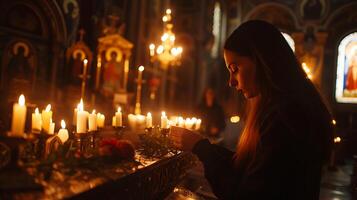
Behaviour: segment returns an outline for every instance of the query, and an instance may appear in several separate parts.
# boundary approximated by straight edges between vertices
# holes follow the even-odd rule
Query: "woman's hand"
[[[182,150],[185,151],[192,151],[193,148],[196,143],[201,140],[205,138],[199,134],[184,128],[173,126],[171,126],[170,138],[171,138],[174,144],[177,148]]]

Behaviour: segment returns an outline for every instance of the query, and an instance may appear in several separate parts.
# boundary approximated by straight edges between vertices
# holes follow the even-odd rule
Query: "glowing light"
[[[63,130],[64,129],[66,128],[66,124],[64,120],[62,118],[61,122],[61,126]]]
[[[45,111],[49,112],[50,110],[51,112],[51,104],[48,104],[46,107]]]
[[[170,36],[166,33],[164,33],[161,38],[161,39],[164,43],[169,37]]]
[[[171,9],[166,9],[166,14],[170,15],[172,13]]]
[[[96,110],[94,110],[96,109],[92,110],[92,114],[96,114]]]
[[[84,59],[83,62],[86,66],[88,62],[88,60],[86,59]]]
[[[35,110],[35,114],[39,114],[39,109],[37,107]]]
[[[117,110],[117,112],[121,112],[121,107],[119,106]]]
[[[84,109],[83,100],[81,99],[79,104],[77,106],[77,110],[79,111],[83,111]]]
[[[160,46],[158,46],[157,50],[157,54],[162,54],[164,50],[164,48],[161,44]]]
[[[22,94],[19,96],[18,103],[20,106],[24,106],[25,104],[25,98],[23,94]]]
[[[151,43],[149,46],[150,51],[151,50],[154,50],[155,49],[155,45]]]
[[[144,71],[144,66],[139,66],[138,70],[141,72]]]
[[[340,143],[341,142],[341,138],[339,137],[335,137],[334,139],[334,143]]]
[[[333,119],[332,122],[333,125],[336,125],[337,123],[335,119]]]
[[[162,111],[162,117],[165,117],[166,116],[166,112],[164,111]]]
[[[233,116],[230,118],[230,122],[233,123],[238,123],[240,121],[240,117],[238,116]]]

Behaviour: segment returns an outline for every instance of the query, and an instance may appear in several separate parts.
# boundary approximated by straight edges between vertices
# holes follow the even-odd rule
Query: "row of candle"
[[[94,110],[90,113],[84,110],[83,100],[81,100],[74,112],[73,124],[76,125],[76,133],[81,134],[93,131],[97,131],[98,128],[103,128],[105,123],[105,115],[98,113]],[[51,104],[48,104],[45,110],[40,113],[38,108],[36,108],[34,113],[32,113],[32,131],[38,133],[42,131],[48,134],[54,134],[55,124],[52,120]],[[15,103],[13,107],[13,115],[11,132],[12,136],[21,137],[23,136],[26,117],[26,108],[24,95],[20,95],[18,103]],[[201,124],[201,120],[196,118],[171,117],[169,120],[165,112],[162,112],[160,122],[160,127],[164,129],[170,128],[170,126],[177,126],[199,131]],[[141,128],[149,128],[153,127],[153,120],[152,115],[149,111],[146,116],[129,114],[128,119],[130,127],[134,129]],[[115,127],[121,127],[123,124],[121,108],[119,107],[112,119],[112,125]],[[62,128],[59,132],[68,132],[65,128],[65,123],[62,119],[61,124]],[[68,137],[63,136],[68,139]]]

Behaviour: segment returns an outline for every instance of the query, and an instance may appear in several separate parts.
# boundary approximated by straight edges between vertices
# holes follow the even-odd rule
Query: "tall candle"
[[[82,98],[80,104],[78,104],[77,111],[77,118],[76,129],[77,133],[86,133],[87,131],[87,120],[88,114],[84,109],[83,101]]]
[[[39,114],[39,110],[40,109],[36,108],[34,113],[32,113],[32,132],[39,133],[41,131],[42,125],[42,120],[40,112]]]
[[[24,132],[26,117],[26,113],[25,98],[23,94],[21,94],[19,98],[18,103],[15,103],[13,106],[12,125],[11,132],[11,136],[18,137],[22,137],[24,136]]]
[[[97,117],[96,112],[94,109],[90,115],[89,113],[88,122],[89,131],[96,131],[97,129]]]
[[[52,116],[51,105],[49,104],[47,105],[45,110],[42,110],[42,127],[45,133],[49,133],[50,128],[51,124]]]
[[[151,128],[152,126],[152,116],[150,112],[148,112],[146,118],[146,128]]]
[[[69,137],[68,130],[66,129],[66,125],[64,120],[61,120],[61,128],[58,133],[57,135],[60,139],[63,142],[61,143],[65,143],[68,139]]]
[[[161,128],[164,128],[162,129],[167,128],[168,128],[168,119],[165,112],[163,110],[161,117]]]
[[[115,112],[116,122],[116,126],[122,126],[122,116],[121,107],[118,107],[118,109],[116,113]]]
[[[193,125],[193,123],[191,119],[190,118],[186,118],[185,121],[185,128],[190,129],[192,129]]]

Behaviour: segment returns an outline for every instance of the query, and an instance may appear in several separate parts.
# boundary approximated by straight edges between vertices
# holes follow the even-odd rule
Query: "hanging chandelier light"
[[[152,60],[153,61],[158,60],[161,64],[161,65],[165,70],[170,65],[178,65],[183,51],[183,48],[179,46],[175,46],[175,39],[176,39],[175,35],[172,30],[173,28],[172,18],[171,13],[172,13],[171,9],[167,9],[164,16],[163,15],[162,20],[164,25],[164,29],[163,34],[161,37],[161,42],[158,46],[152,43],[149,46],[150,52],[150,56]]]

